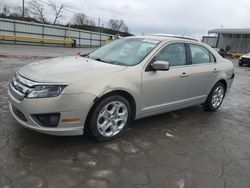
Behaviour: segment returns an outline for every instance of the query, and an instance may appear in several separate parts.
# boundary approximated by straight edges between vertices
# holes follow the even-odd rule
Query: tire
[[[210,111],[216,111],[221,105],[225,96],[226,90],[226,88],[224,84],[220,82],[219,82],[217,83],[216,83],[210,92],[205,103],[203,105],[205,109],[205,110]],[[218,94],[221,92],[222,92],[222,94]]]
[[[112,95],[114,96],[109,96],[103,99],[96,105],[94,109],[91,113],[88,119],[87,126],[88,129],[91,134],[97,141],[102,142],[108,141],[118,137],[122,135],[130,123],[132,118],[132,113],[131,106],[127,99],[122,96],[116,95]]]
[[[243,63],[241,62],[237,63],[240,65],[238,66],[243,66]]]

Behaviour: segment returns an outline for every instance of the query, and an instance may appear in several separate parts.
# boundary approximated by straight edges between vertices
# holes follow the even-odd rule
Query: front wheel
[[[206,101],[204,104],[205,109],[209,111],[216,111],[220,106],[221,105],[225,95],[226,90],[224,84],[223,84],[220,82],[216,84],[215,85],[210,92]]]
[[[91,114],[90,119],[89,117],[88,127],[93,137],[97,140],[102,142],[110,140],[115,138],[119,136],[124,132],[128,125],[131,121],[131,106],[127,99],[123,97],[118,95],[113,95],[115,96],[110,96],[104,99],[98,103]]]

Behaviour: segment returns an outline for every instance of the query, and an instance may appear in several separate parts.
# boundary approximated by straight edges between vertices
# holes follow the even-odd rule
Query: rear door
[[[191,61],[190,87],[189,94],[190,101],[199,103],[200,102],[204,102],[204,101],[209,93],[214,83],[215,83],[218,72],[215,57],[209,51],[209,50],[202,46],[197,44],[189,44],[189,50]]]

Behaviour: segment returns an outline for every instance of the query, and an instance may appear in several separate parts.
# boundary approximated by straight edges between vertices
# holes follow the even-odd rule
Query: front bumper
[[[49,98],[45,98],[29,99],[25,98],[21,101],[17,100],[9,90],[8,93],[10,101],[9,108],[11,113],[16,120],[23,126],[30,129],[43,133],[53,135],[63,136],[78,135],[82,135],[83,133],[85,120],[90,109],[96,96],[91,94],[86,93],[82,94],[69,94],[61,95],[57,97]],[[59,122],[57,127],[44,127],[38,124],[31,116],[33,114],[47,114],[49,113],[59,113],[61,114]],[[75,122],[63,122],[62,120],[66,118],[77,119],[79,120]],[[20,118],[21,116],[13,109],[16,109],[21,112],[21,114],[27,119]]]

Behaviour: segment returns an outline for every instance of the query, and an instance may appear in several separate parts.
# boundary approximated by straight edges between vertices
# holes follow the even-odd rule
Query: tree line
[[[127,25],[124,20],[114,19],[110,19],[107,23],[105,22],[100,23],[100,18],[97,22],[90,18],[84,13],[74,13],[69,23],[65,24],[62,24],[61,21],[65,16],[65,12],[69,10],[66,5],[62,4],[57,4],[50,1],[46,2],[41,0],[30,0],[27,4],[24,9],[24,16],[23,13],[23,7],[19,6],[12,7],[8,6],[0,6],[0,17],[3,18],[13,19],[17,20],[21,20],[38,23],[50,24],[64,26],[69,26],[72,28],[82,29],[91,31],[108,33],[113,35],[118,34],[122,36],[130,36],[129,29]],[[47,13],[51,13],[48,15]]]

